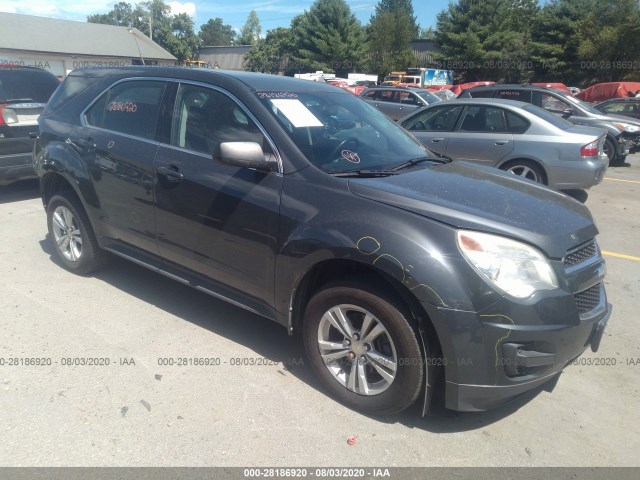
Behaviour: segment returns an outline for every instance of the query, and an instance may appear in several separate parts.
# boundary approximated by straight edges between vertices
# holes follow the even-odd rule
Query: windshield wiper
[[[390,172],[396,172],[403,169],[411,167],[423,162],[447,163],[453,160],[450,157],[436,152],[432,152],[440,158],[426,157],[419,157],[408,160],[388,170]]]
[[[383,177],[387,176],[396,175],[395,171],[387,170],[376,170],[360,169],[355,170],[351,170],[340,172],[327,172],[331,175],[337,177],[359,177],[364,178],[379,177]]]

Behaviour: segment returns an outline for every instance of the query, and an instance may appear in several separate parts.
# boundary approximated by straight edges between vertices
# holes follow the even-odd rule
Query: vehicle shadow
[[[563,190],[563,193],[567,195],[584,204],[587,200],[589,195],[587,191],[585,190],[577,189],[573,189],[575,190]]]
[[[37,179],[33,180],[27,180],[13,183],[6,186],[0,186],[0,204],[10,203],[37,198],[40,196],[39,187],[39,183]]]
[[[246,347],[262,357],[278,364],[281,374],[290,374],[316,390],[328,394],[319,383],[308,365],[300,336],[289,336],[285,328],[274,322],[217,299],[123,259],[111,255],[108,267],[92,275],[126,293],[191,323]],[[461,413],[445,409],[442,394],[435,395],[429,417],[421,418],[422,397],[412,407],[398,415],[387,417],[366,415],[370,418],[383,423],[400,423],[412,428],[418,428],[435,433],[461,432],[483,428],[510,415],[535,397],[544,388],[539,388],[520,397],[503,407],[484,413]],[[51,260],[62,268],[54,253],[52,244],[48,236],[39,242],[43,252],[49,255]]]

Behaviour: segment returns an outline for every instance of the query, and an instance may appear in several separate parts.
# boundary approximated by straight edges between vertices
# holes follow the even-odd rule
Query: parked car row
[[[431,150],[456,160],[466,160],[491,165],[559,190],[588,188],[601,182],[610,162],[623,160],[629,152],[629,144],[634,142],[634,127],[618,119],[608,119],[599,113],[594,115],[593,108],[574,99],[571,104],[567,99],[570,95],[556,88],[531,85],[478,85],[463,91],[457,99],[443,102],[432,94],[427,99],[416,89],[393,86],[368,89],[361,94],[362,98],[399,123]]]
[[[356,96],[329,85],[276,76],[214,70],[140,67],[134,68],[77,70],[67,77],[39,118],[39,135],[33,155],[53,250],[62,267],[83,275],[100,268],[110,252],[279,323],[302,338],[311,368],[328,394],[351,408],[374,414],[394,414],[418,401],[425,415],[435,389],[443,389],[447,408],[474,412],[493,408],[553,379],[587,348],[597,351],[610,314],[604,285],[605,265],[596,241],[597,230],[587,209],[569,197],[500,170],[466,162],[453,162],[430,151],[399,125]],[[521,138],[540,130],[554,136],[536,107],[502,101],[470,100],[433,103],[404,125],[415,133],[436,130],[446,150],[480,152],[474,145],[456,147],[449,131],[499,135],[485,142],[487,152],[520,149]],[[570,126],[558,119],[556,129],[568,131],[575,141],[564,149],[570,165],[578,147],[595,163],[605,134],[599,130]],[[562,177],[550,177],[557,187]]]

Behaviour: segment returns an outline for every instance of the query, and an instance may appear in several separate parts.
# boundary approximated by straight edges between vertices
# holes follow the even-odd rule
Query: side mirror
[[[564,109],[562,112],[562,114],[563,118],[567,118],[573,115],[574,115],[574,111],[571,109]]]
[[[220,144],[219,155],[214,154],[213,158],[221,163],[242,168],[250,168],[262,171],[273,171],[277,169],[277,162],[267,159],[260,145],[255,142],[223,142]]]

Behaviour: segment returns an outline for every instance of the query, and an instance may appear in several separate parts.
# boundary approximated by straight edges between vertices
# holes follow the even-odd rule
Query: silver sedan
[[[603,150],[606,132],[600,129],[575,125],[531,104],[509,100],[476,98],[445,101],[426,107],[400,120],[400,124],[431,150],[457,160],[473,161],[496,167],[547,185],[555,190],[586,189],[601,182],[608,166],[608,159]]]

